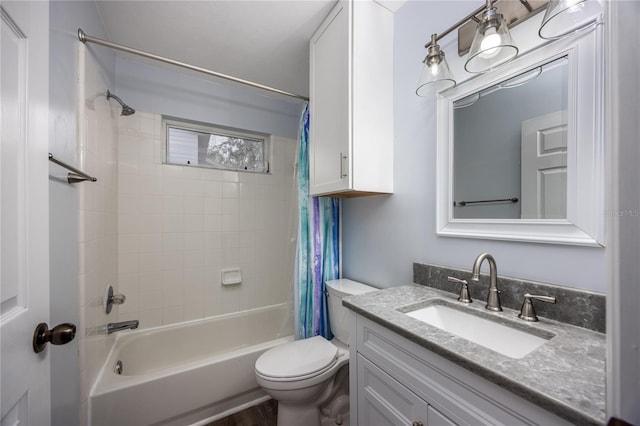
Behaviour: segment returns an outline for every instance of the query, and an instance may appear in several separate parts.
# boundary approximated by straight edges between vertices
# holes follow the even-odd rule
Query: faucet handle
[[[553,296],[533,295],[527,293],[524,295],[524,299],[518,318],[528,321],[536,322],[538,319],[532,301],[534,299],[549,303],[555,304],[557,299]]]
[[[123,294],[114,294],[113,287],[110,285],[105,288],[105,292],[103,298],[103,307],[106,314],[110,313],[114,304],[123,304],[126,300],[126,296]]]
[[[462,284],[459,296],[457,300],[463,303],[472,303],[472,300],[469,293],[468,286],[468,282],[465,280],[454,277],[448,276],[447,278],[448,282],[453,282]]]

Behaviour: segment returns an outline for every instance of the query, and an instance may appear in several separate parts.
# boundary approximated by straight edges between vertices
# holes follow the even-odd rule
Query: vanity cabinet
[[[310,194],[349,197],[382,193],[391,193],[393,189],[393,13],[372,0],[342,1],[338,3],[310,40],[310,117],[309,154]]]
[[[422,426],[437,425],[441,426],[450,425],[455,425],[455,423],[407,388],[394,379],[362,355],[358,355],[357,372],[363,383],[359,392],[357,405],[358,409],[358,424],[382,426],[405,425]]]
[[[570,425],[570,423],[532,403],[387,329],[351,311],[350,332],[352,337],[350,359],[351,425],[410,425],[414,426],[475,425]],[[531,374],[537,374],[534,368]]]

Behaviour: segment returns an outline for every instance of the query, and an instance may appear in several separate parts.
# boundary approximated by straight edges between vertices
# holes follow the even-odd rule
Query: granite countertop
[[[343,300],[344,306],[433,352],[549,411],[573,423],[601,425],[606,421],[605,400],[605,365],[606,339],[604,334],[540,317],[540,321],[533,323],[517,319],[517,311],[505,308],[503,312],[491,312],[485,309],[485,302],[479,299],[468,305],[461,304],[455,295],[426,286],[411,284],[348,297]],[[551,334],[556,335],[539,348],[520,359],[510,358],[408,316],[402,313],[431,304],[436,299],[442,299],[452,304],[473,310],[475,314],[506,323],[538,335]]]

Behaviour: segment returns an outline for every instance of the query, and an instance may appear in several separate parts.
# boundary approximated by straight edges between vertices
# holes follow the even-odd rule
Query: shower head
[[[132,108],[127,105],[123,105],[123,107],[121,113],[122,116],[127,116],[131,115],[135,113],[135,109]]]
[[[132,108],[127,105],[117,96],[113,94],[108,90],[107,91],[107,101],[111,98],[115,99],[121,106],[122,108],[121,115],[123,116],[127,116],[131,115],[135,113],[135,109]]]

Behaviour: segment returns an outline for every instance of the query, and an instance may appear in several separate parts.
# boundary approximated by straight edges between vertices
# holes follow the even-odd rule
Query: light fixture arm
[[[453,31],[457,29],[469,21],[473,20],[478,22],[476,16],[484,11],[494,7],[494,5],[501,0],[486,0],[485,4],[479,7],[457,22],[445,30],[437,35],[436,41],[438,41]],[[526,8],[530,14],[533,10],[531,4],[526,0],[519,0],[522,5]],[[429,48],[433,43],[432,39],[425,44],[425,48]]]
[[[484,6],[479,7],[444,31],[438,34],[435,40],[436,42],[458,28],[462,25],[470,20],[474,19],[476,15],[477,15],[485,10],[487,6],[483,5]],[[428,48],[434,43],[433,39],[426,44],[425,43],[425,48]]]

